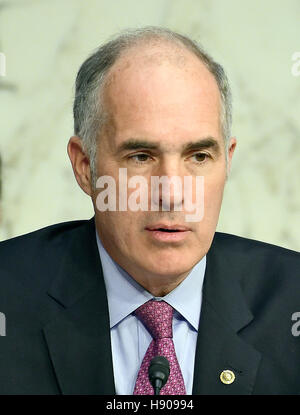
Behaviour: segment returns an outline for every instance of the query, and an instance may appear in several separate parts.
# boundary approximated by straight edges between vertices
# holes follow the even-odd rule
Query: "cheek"
[[[99,223],[101,227],[106,229],[110,233],[116,232],[116,229],[125,234],[124,236],[128,234],[130,229],[135,226],[137,221],[135,220],[135,216],[132,215],[132,212],[128,211],[123,212],[117,211],[114,212],[108,211],[104,212],[98,212],[99,218]]]
[[[129,214],[129,212],[97,212],[97,222],[102,241],[108,252],[113,255],[114,258],[118,258],[121,254],[130,257],[132,249],[132,246],[136,246],[136,241],[138,237],[138,219],[134,216]]]
[[[135,245],[137,240],[140,236],[140,232],[142,220],[140,212],[132,212],[128,210],[124,212],[111,212],[104,224],[105,228],[110,235],[111,238],[115,241],[116,245],[124,251],[128,251],[132,245]]]

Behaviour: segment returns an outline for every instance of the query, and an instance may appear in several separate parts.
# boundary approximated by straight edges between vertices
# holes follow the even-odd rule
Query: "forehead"
[[[140,130],[135,132],[144,136],[149,134],[161,139],[164,133],[193,134],[197,128],[197,136],[201,135],[202,130],[204,135],[218,135],[220,131],[220,95],[217,83],[214,77],[200,60],[192,53],[175,45],[155,45],[133,47],[117,60],[109,72],[104,91],[105,108],[109,115],[110,123],[118,132],[133,129]]]

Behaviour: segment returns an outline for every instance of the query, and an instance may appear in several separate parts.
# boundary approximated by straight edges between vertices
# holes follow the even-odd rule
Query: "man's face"
[[[127,168],[127,181],[133,176],[143,176],[148,184],[149,211],[113,211],[99,212],[96,203],[97,196],[103,189],[96,190],[92,195],[98,232],[105,248],[115,261],[143,285],[143,281],[159,281],[163,284],[173,280],[183,279],[191,269],[207,252],[211,244],[218,220],[226,177],[225,151],[220,122],[220,95],[215,79],[199,60],[187,51],[174,52],[154,46],[146,48],[135,48],[119,59],[110,71],[104,97],[108,118],[100,138],[97,162],[97,177],[107,175],[113,177],[117,185],[116,195],[119,195],[119,168]],[[191,176],[193,185],[192,202],[196,201],[196,176],[204,176],[204,217],[196,222],[186,222],[186,215],[192,213],[185,211],[185,200],[172,191],[168,195],[170,202],[170,209],[166,212],[160,203],[158,211],[151,210],[151,180],[152,176],[179,176],[184,184],[184,176]],[[229,153],[229,164],[235,145],[233,140]],[[174,209],[179,202],[183,203],[181,211]],[[137,189],[127,189],[128,198]],[[167,60],[165,53],[171,55]],[[164,196],[160,193],[160,200]]]

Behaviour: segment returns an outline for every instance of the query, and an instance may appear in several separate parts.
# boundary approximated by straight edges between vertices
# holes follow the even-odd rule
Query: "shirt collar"
[[[156,298],[139,284],[122,268],[111,258],[103,246],[96,230],[96,238],[103,271],[107,294],[110,320],[110,327],[113,327],[144,303],[151,299]],[[192,269],[186,278],[173,290],[165,296],[157,299],[162,299],[172,306],[178,312],[193,326],[195,330],[198,330],[202,297],[202,289],[206,263],[206,256],[204,256]]]

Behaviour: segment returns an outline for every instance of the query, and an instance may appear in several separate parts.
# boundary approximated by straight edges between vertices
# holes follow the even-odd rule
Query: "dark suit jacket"
[[[58,224],[18,237],[0,243],[0,311],[6,315],[6,336],[0,337],[0,394],[115,394],[111,349],[108,308],[105,288],[92,218],[88,221],[75,221]],[[292,334],[292,314],[300,311],[300,253],[260,242],[222,233],[216,233],[208,255],[203,290],[203,298],[195,362],[193,394],[300,394],[300,338]],[[220,382],[220,373],[225,369],[233,370],[237,378],[229,386]]]

